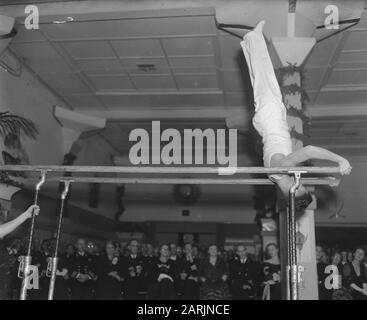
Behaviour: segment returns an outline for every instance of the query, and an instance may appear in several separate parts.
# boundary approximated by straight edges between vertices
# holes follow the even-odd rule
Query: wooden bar
[[[193,178],[125,178],[103,177],[52,177],[47,181],[69,181],[75,183],[104,183],[111,184],[109,183],[118,184],[197,184],[220,185],[271,185],[275,184],[268,179],[238,179]],[[307,185],[328,185],[337,186],[340,181],[333,177],[328,177],[324,178],[301,178],[302,184]]]
[[[62,166],[52,165],[48,166],[36,165],[0,165],[0,171],[23,171],[34,172],[38,171],[57,172],[73,172],[96,173],[127,173],[144,174],[148,173],[173,174],[219,174],[221,170],[228,170],[227,167],[204,167],[168,166],[86,166]],[[248,174],[252,173],[261,174],[290,174],[296,171],[299,172],[311,174],[338,174],[340,171],[339,167],[281,167],[275,168],[253,167],[237,167],[235,173],[236,174]]]

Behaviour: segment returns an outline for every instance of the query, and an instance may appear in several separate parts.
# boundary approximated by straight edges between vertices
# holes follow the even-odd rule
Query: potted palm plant
[[[27,154],[21,143],[20,136],[21,133],[32,139],[36,139],[39,132],[37,126],[32,121],[20,116],[12,114],[8,112],[0,112],[0,136],[2,141],[0,160],[1,164],[28,164],[29,162]],[[17,181],[16,177],[21,177],[25,174],[14,172],[12,173],[0,171],[0,198],[9,200],[14,193],[19,190],[22,185],[21,183]]]

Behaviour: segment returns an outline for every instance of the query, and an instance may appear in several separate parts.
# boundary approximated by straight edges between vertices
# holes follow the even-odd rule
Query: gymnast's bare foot
[[[253,31],[257,32],[258,33],[262,33],[263,29],[264,26],[266,22],[265,20],[261,20],[260,23],[259,21]]]

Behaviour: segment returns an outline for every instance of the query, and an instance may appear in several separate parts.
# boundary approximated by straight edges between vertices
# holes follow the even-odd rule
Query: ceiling
[[[126,146],[118,145],[116,138],[116,122],[129,119],[169,118],[177,120],[191,118],[203,119],[203,123],[224,119],[225,110],[232,107],[239,107],[251,111],[251,88],[244,59],[240,50],[238,38],[217,29],[215,21],[215,9],[202,7],[168,10],[135,12],[130,15],[114,15],[109,18],[107,14],[72,15],[74,21],[65,23],[68,17],[55,15],[43,20],[39,31],[28,31],[19,23],[18,34],[11,44],[11,48],[38,77],[73,110],[105,117],[112,120],[102,135],[118,150],[123,150]],[[310,99],[307,112],[313,117],[310,132],[310,143],[341,150],[350,154],[367,154],[367,15],[364,15],[358,24],[347,30],[318,43],[311,53],[305,65],[306,74],[305,85]]]

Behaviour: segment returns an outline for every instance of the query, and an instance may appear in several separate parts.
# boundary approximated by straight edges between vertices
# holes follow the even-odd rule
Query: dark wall
[[[367,228],[359,227],[316,227],[315,231],[316,239],[317,244],[329,247],[333,247],[337,246],[341,248],[348,249],[352,249],[358,246],[367,246]]]
[[[93,237],[99,239],[105,239],[114,238],[116,229],[116,224],[112,220],[80,208],[68,204],[62,230],[65,233],[81,236]],[[44,195],[40,195],[39,199],[40,211],[40,215],[36,219],[36,228],[43,230],[54,232],[58,218],[60,207],[60,201]],[[33,192],[26,190],[21,190],[12,197],[12,211],[22,211],[32,204],[34,196]]]

